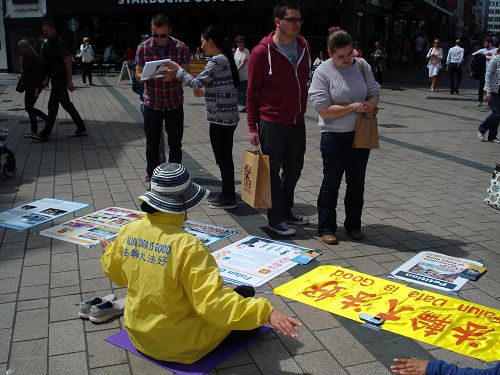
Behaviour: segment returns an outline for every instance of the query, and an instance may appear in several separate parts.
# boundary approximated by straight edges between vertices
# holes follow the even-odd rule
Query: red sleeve
[[[247,98],[246,103],[246,108],[248,128],[250,133],[257,132],[257,127],[256,123],[259,116],[259,112],[258,99],[264,78],[269,68],[269,64],[266,57],[267,51],[259,45],[252,50],[249,61],[248,70],[248,85],[246,95]]]
[[[181,53],[181,57],[182,57],[180,62],[178,62],[180,66],[181,65],[186,65],[190,63],[191,57],[189,52],[189,48],[185,45],[184,44]]]
[[[137,48],[136,52],[136,56],[135,61],[138,66],[143,67],[144,67],[145,63],[144,58],[144,50],[142,42]]]

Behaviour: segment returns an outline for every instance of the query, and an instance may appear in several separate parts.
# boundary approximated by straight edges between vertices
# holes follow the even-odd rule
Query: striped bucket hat
[[[150,189],[138,198],[160,211],[174,214],[178,214],[182,213],[186,210],[194,207],[207,197],[210,191],[192,182],[189,173],[182,165],[174,163],[163,163],[155,169],[151,178]]]

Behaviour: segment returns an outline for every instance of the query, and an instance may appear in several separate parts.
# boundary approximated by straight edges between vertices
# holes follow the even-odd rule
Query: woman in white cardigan
[[[435,93],[435,89],[439,72],[442,66],[441,62],[443,59],[443,51],[441,47],[440,48],[440,43],[439,39],[435,39],[433,45],[429,50],[427,54],[428,64],[427,66],[429,71],[429,78],[431,81],[431,91]]]

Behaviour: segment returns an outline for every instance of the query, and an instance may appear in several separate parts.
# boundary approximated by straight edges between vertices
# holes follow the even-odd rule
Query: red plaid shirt
[[[144,95],[144,99],[147,106],[155,110],[170,110],[178,108],[183,105],[183,85],[179,80],[175,79],[169,82],[165,82],[162,78],[154,78],[145,82]],[[190,55],[188,47],[181,41],[170,36],[170,43],[163,49],[154,43],[154,38],[151,37],[140,44],[137,49],[136,56],[136,64],[143,67],[147,61],[152,61],[164,59],[170,59],[176,62],[180,65],[189,64],[190,60]]]

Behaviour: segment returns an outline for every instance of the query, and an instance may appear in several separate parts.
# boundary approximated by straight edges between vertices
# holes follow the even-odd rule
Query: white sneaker
[[[477,134],[479,139],[480,139],[481,142],[487,142],[487,140],[485,134],[482,133],[478,130]]]
[[[100,298],[101,297],[96,297],[91,300],[81,302],[79,310],[79,317],[83,319],[89,319],[92,306],[98,305],[106,302],[115,300],[115,294],[110,294]]]
[[[90,313],[89,320],[94,323],[101,323],[111,319],[115,317],[123,315],[125,306],[125,297],[115,301],[108,301],[101,304],[92,306]]]
[[[493,143],[500,144],[500,139],[497,137],[495,137],[492,141]]]
[[[286,222],[282,222],[274,225],[268,224],[268,228],[273,231],[283,236],[295,235],[296,231],[295,229],[290,227]]]

